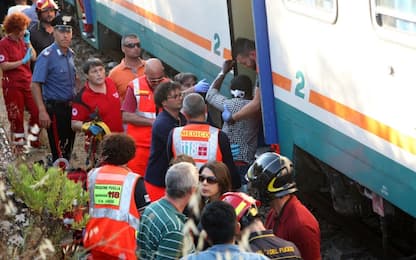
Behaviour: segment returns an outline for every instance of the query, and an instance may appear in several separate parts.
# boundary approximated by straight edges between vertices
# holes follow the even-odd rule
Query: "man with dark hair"
[[[73,101],[72,108],[71,126],[74,131],[81,131],[85,132],[85,149],[87,153],[86,165],[94,167],[96,160],[95,152],[97,151],[97,146],[103,135],[113,132],[118,132],[120,133],[124,131],[122,121],[122,117],[120,109],[120,99],[115,86],[111,79],[105,76],[105,69],[104,64],[99,58],[89,58],[83,65],[83,71],[86,76],[87,80],[84,87],[76,96]]]
[[[221,161],[226,164],[231,175],[232,183],[232,189],[237,189],[241,187],[241,181],[233,160],[231,152],[229,140],[226,134],[219,129],[209,125],[206,121],[207,108],[205,102],[205,101],[201,95],[195,93],[191,93],[184,98],[183,105],[183,112],[188,121],[188,124],[182,127],[177,127],[173,129],[169,135],[168,142],[168,160],[180,154],[186,154],[192,157],[199,168],[205,163],[211,160]]]
[[[184,238],[183,229],[186,217],[183,213],[191,198],[196,192],[198,185],[198,171],[195,166],[187,162],[181,162],[171,166],[168,170],[165,177],[166,189],[166,196],[158,201],[154,202],[147,207],[142,215],[139,227],[138,238],[138,245],[140,248],[140,259],[177,259],[182,256],[182,250],[184,246],[183,242]]]
[[[244,38],[238,38],[235,42],[233,48],[233,57],[237,62],[250,69],[255,70],[257,66],[256,59],[256,52],[255,45],[254,41]],[[261,108],[261,102],[260,93],[258,88],[256,88],[254,97],[252,101],[251,101],[239,111],[233,114],[227,109],[225,109],[222,115],[224,121],[232,123],[240,120],[245,119],[259,115]]]
[[[111,134],[104,137],[102,144],[102,151],[101,156],[102,166],[94,169],[88,174],[88,189],[90,194],[89,209],[90,218],[86,227],[86,232],[83,241],[85,248],[91,248],[91,254],[93,259],[137,259],[136,254],[136,235],[139,225],[140,214],[150,202],[144,186],[143,179],[126,167],[127,162],[133,158],[135,153],[135,143],[132,138],[124,134]]]
[[[124,54],[124,57],[119,64],[110,71],[108,76],[113,80],[116,85],[116,87],[122,101],[124,100],[126,93],[127,89],[127,85],[133,80],[143,75],[144,73],[144,69],[145,61],[141,59],[141,55],[142,51],[141,44],[139,37],[135,34],[127,34],[122,37],[121,42],[121,49]]]
[[[48,138],[53,160],[53,162],[57,163],[64,160],[69,161],[71,157],[73,146],[75,139],[75,133],[71,127],[72,100],[76,91],[79,86],[74,61],[74,53],[70,46],[72,39],[72,26],[75,25],[72,16],[66,15],[61,15],[56,17],[52,22],[54,29],[53,33],[55,41],[39,55],[34,68],[31,87],[34,98],[39,110],[39,123],[41,128],[46,128],[48,133]]]
[[[248,240],[251,251],[265,255],[271,259],[302,259],[299,251],[294,243],[285,240],[278,237],[273,234],[273,230],[266,230],[260,216],[258,210],[258,206],[260,206],[260,202],[243,192],[227,192],[221,196],[220,200],[227,202],[235,208],[237,219],[241,226],[242,233],[244,238],[244,233],[248,232],[249,236]]]
[[[242,184],[242,191],[247,191],[245,175],[250,165],[255,159],[255,155],[257,147],[258,132],[260,121],[258,117],[251,117],[232,124],[225,122],[222,129],[227,135],[230,140],[234,161],[239,173]],[[230,60],[225,60],[221,71],[213,82],[208,92],[207,91],[206,101],[222,112],[226,106],[233,114],[239,111],[245,106],[251,102],[253,90],[252,82],[248,76],[244,75],[239,75],[231,80],[230,91],[232,98],[228,98],[220,93],[221,86],[226,75],[232,68],[234,61]]]
[[[89,58],[83,65],[83,71],[86,76],[87,80],[84,87],[73,100],[72,117],[71,125],[74,131],[78,131],[83,130],[88,132],[89,128],[83,129],[82,125],[85,123],[93,120],[105,122],[111,132],[123,132],[122,119],[121,112],[118,108],[120,107],[120,99],[115,86],[111,79],[105,76],[105,69],[104,64],[99,58]]]
[[[51,45],[54,41],[53,31],[54,29],[51,23],[57,14],[58,8],[57,4],[52,0],[36,0],[36,10],[38,21],[32,23],[29,30],[30,32],[30,38],[33,46],[38,54],[40,54],[42,50]]]
[[[164,196],[165,190],[165,175],[169,165],[167,153],[167,141],[169,133],[173,128],[185,125],[186,119],[180,111],[182,107],[182,100],[181,85],[176,82],[170,81],[159,84],[154,93],[154,97],[155,103],[158,108],[162,108],[162,111],[158,114],[152,127],[152,132],[150,154],[146,170],[145,179],[146,188],[152,201],[155,201]]]
[[[233,260],[242,259],[268,259],[263,255],[242,251],[241,248],[235,245],[235,237],[239,232],[240,228],[234,208],[228,203],[221,201],[213,201],[206,206],[203,211],[201,217],[201,222],[202,228],[206,231],[208,240],[213,246],[204,251],[192,254],[185,257],[182,259],[228,259]]]

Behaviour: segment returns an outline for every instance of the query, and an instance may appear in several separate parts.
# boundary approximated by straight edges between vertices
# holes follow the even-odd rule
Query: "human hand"
[[[222,71],[225,75],[226,74],[232,69],[235,63],[235,61],[233,60],[226,60],[226,62],[225,60],[223,64]]]
[[[50,127],[51,121],[51,120],[48,113],[45,111],[39,111],[39,125],[41,128],[45,128],[46,129]]]
[[[25,30],[24,37],[24,42],[28,44],[29,42],[30,44],[30,31],[29,30]]]
[[[198,93],[205,93],[209,90],[210,84],[205,80],[207,79],[203,79],[201,80],[195,85],[194,86],[194,91]]]
[[[240,153],[240,148],[239,144],[231,144],[230,146],[233,159],[236,160],[237,160],[237,158]]]
[[[223,105],[224,109],[222,113],[222,118],[224,122],[229,122],[232,118],[232,114],[230,110],[228,108],[226,104]]]
[[[24,57],[21,61],[22,61],[22,64],[25,64],[30,60],[32,52],[32,48],[28,48],[28,49]]]

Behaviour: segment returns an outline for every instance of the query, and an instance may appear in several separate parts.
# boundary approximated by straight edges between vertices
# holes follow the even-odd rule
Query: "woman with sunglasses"
[[[209,161],[200,168],[199,174],[200,192],[201,196],[202,208],[208,203],[218,200],[222,194],[231,191],[231,179],[229,171],[227,166],[223,162],[215,161]]]

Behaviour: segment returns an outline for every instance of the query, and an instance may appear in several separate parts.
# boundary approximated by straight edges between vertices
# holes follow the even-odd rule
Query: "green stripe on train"
[[[415,172],[403,166],[334,129],[284,102],[277,100],[274,105],[278,115],[278,127],[282,154],[292,157],[293,150],[293,146],[296,145],[332,167],[345,174],[350,178],[380,195],[412,216],[416,218],[416,204],[413,199],[409,194],[416,194],[416,176]]]

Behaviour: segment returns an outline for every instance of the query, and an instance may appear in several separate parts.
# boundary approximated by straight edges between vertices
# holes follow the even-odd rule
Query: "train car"
[[[416,204],[413,199],[416,195],[416,89],[413,85],[413,71],[416,66],[416,1],[394,0],[208,0],[64,0],[78,12],[81,29],[83,25],[84,2],[88,2],[91,13],[89,19],[93,29],[92,36],[85,35],[85,39],[98,49],[119,49],[120,35],[132,32],[139,34],[144,49],[179,71],[195,73],[199,78],[213,79],[220,70],[223,60],[231,58],[232,42],[238,37],[253,39],[256,43],[265,137],[267,144],[279,143],[281,152],[295,162],[298,184],[302,190],[328,188],[331,194],[334,207],[338,212],[347,215],[366,215],[370,211],[380,215],[383,223],[388,219],[404,221],[408,224],[404,233],[415,232]],[[238,73],[250,73],[239,66]]]
[[[282,153],[293,157],[297,170],[298,181],[302,189],[321,188],[325,183],[329,185],[334,206],[337,211],[347,215],[365,215],[370,209],[380,215],[383,223],[391,221],[398,233],[407,234],[415,232],[416,203],[413,198],[416,194],[416,120],[414,115],[416,90],[413,86],[413,70],[416,65],[416,1],[381,0],[365,1],[338,0],[286,0],[276,1],[266,0],[253,3],[256,27],[256,36],[262,97],[274,96],[273,103],[263,98],[263,118],[273,126],[265,126],[266,135],[270,141],[279,141]],[[414,242],[410,242],[409,248],[415,248]],[[382,230],[392,230],[388,227]]]

